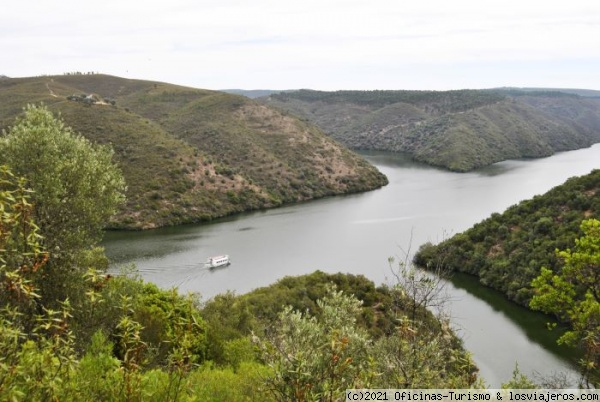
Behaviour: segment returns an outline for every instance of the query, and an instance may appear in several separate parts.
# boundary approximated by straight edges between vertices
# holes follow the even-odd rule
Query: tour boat
[[[209,268],[216,268],[230,265],[229,255],[222,255],[220,256],[216,256],[208,258],[207,262],[204,264]]]

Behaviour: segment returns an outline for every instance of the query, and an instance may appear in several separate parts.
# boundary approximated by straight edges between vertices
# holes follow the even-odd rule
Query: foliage
[[[268,95],[262,100],[267,104],[300,116],[315,124],[332,137],[353,149],[379,150],[408,153],[419,161],[457,171],[467,171],[506,159],[547,156],[555,152],[586,147],[600,140],[600,100],[550,91],[545,92],[492,90],[414,91],[339,91],[331,92],[300,90]]]
[[[457,341],[450,327],[448,319],[441,322],[441,328],[433,329],[421,322],[411,323],[408,319],[400,320],[396,335],[384,337],[375,342],[370,358],[374,362],[372,370],[377,374],[374,378],[372,386],[376,388],[466,388],[473,387],[477,382],[477,368],[471,359],[470,355],[456,346]]]
[[[289,306],[280,312],[276,321],[268,328],[263,336],[254,336],[254,340],[260,348],[262,358],[271,369],[271,375],[266,378],[266,386],[277,400],[295,400],[299,401],[320,400],[329,401],[342,399],[344,390],[350,388],[463,388],[473,386],[476,381],[476,370],[469,356],[462,351],[450,329],[448,321],[433,321],[424,308],[419,308],[419,319],[412,320],[394,303],[397,324],[393,333],[373,339],[357,319],[361,312],[361,301],[329,286],[329,293],[317,302],[317,311],[313,313],[298,311]]]
[[[41,269],[47,260],[47,255],[40,244],[41,237],[38,228],[33,219],[33,206],[31,202],[31,191],[26,188],[24,179],[17,179],[6,166],[0,166],[0,286],[2,290],[0,294],[0,307],[4,307],[10,304],[19,307],[22,312],[30,311],[34,308],[33,299],[38,296],[35,292],[34,279],[37,271]]]
[[[68,307],[64,307],[62,311],[45,311],[44,315],[38,316],[31,333],[26,333],[21,321],[20,313],[10,306],[5,306],[0,313],[0,350],[2,354],[0,358],[0,400],[52,400],[58,395],[69,395],[73,389],[67,383],[75,368],[76,360],[72,346],[73,340],[71,334],[67,329]]]
[[[63,303],[55,310],[45,307],[34,285],[41,269],[31,269],[37,258],[44,255],[35,235],[25,237],[26,233],[35,233],[36,226],[27,215],[29,207],[26,194],[17,200],[28,208],[14,210],[12,193],[3,191],[0,198],[3,243],[9,247],[0,249],[0,258],[3,262],[0,285],[3,289],[0,311],[0,399],[5,400],[128,400],[146,400],[147,396],[163,395],[158,400],[177,400],[187,385],[188,374],[203,360],[205,347],[204,324],[191,297],[182,297],[174,291],[165,291],[126,276],[114,278],[91,271],[80,285],[88,301],[73,309],[69,303]],[[149,380],[155,373],[148,369],[153,366],[161,367],[164,371],[164,387],[157,390]],[[19,186],[21,182],[6,172],[4,187]],[[25,247],[12,247],[13,243],[4,240],[18,240]],[[10,270],[12,261],[19,261],[18,269]]]
[[[322,312],[319,318],[307,316],[288,307],[281,312],[272,333],[268,334],[265,340],[257,339],[263,358],[268,366],[272,368],[272,376],[266,379],[268,390],[272,392],[277,400],[286,400],[307,401],[314,400],[331,401],[340,399],[347,388],[368,388],[371,374],[368,351],[370,344],[366,330],[356,327],[356,317],[360,309],[360,301],[332,289],[329,295],[317,303]]]
[[[2,162],[10,166],[15,173],[26,178],[28,187],[32,189],[35,206],[36,221],[43,228],[44,242],[53,254],[53,258],[69,259],[69,255],[96,243],[100,240],[102,228],[123,199],[124,182],[119,170],[112,162],[113,154],[109,148],[92,144],[89,140],[76,134],[60,120],[55,118],[46,107],[27,106],[23,116],[4,135],[0,144],[0,152]],[[60,251],[54,251],[60,244]]]
[[[36,317],[34,324],[27,329],[23,325],[23,314],[11,306],[6,306],[0,313],[0,400],[121,400],[125,401],[144,400],[183,400],[194,384],[189,382],[190,376],[202,361],[205,346],[203,324],[197,309],[189,300],[171,291],[158,291],[154,285],[147,285],[127,277],[122,277],[102,283],[102,290],[97,286],[90,286],[88,295],[94,302],[99,314],[85,317],[75,314],[69,305],[63,305],[61,310],[44,310],[44,314]],[[136,321],[136,317],[146,308],[151,308],[161,302],[166,303],[160,307],[165,309],[165,331],[148,335],[144,320]],[[82,340],[76,338],[80,325],[94,331],[89,343],[82,348]],[[165,344],[165,357],[160,361],[154,352]],[[123,290],[133,291],[133,298],[124,294]],[[151,296],[143,294],[149,286]],[[103,312],[109,312],[109,318],[101,316]],[[102,317],[100,322],[94,321],[94,317]],[[76,354],[79,347],[81,355]]]
[[[373,351],[376,364],[378,388],[463,388],[473,386],[477,378],[477,369],[471,360],[470,355],[463,350],[461,341],[456,337],[451,329],[450,320],[445,314],[445,304],[448,300],[448,296],[445,292],[445,281],[448,275],[441,267],[435,267],[432,273],[421,270],[411,264],[407,255],[404,261],[399,261],[397,269],[393,271],[396,281],[392,311],[396,319],[395,333],[378,340]]]
[[[269,401],[273,400],[264,388],[263,383],[264,378],[270,374],[269,368],[262,364],[254,362],[244,362],[236,369],[229,367],[218,368],[216,367],[204,366],[192,372],[187,379],[188,388],[187,395],[187,400],[192,400],[212,402],[230,401],[235,402]]]
[[[36,278],[44,267],[47,257],[40,243],[41,237],[33,217],[35,211],[30,201],[31,192],[25,188],[25,180],[16,178],[6,166],[0,166],[0,287],[2,291],[0,298],[0,400],[48,400],[59,391],[68,392],[61,383],[67,378],[75,364],[75,358],[73,348],[73,337],[68,325],[70,307],[67,302],[62,304],[60,310],[52,310],[40,304],[40,297],[35,286]]]
[[[348,102],[364,106],[370,106],[381,107],[397,103],[406,103],[420,105],[435,105],[448,111],[459,111],[485,105],[503,100],[504,96],[494,91],[484,90],[458,90],[444,91],[390,90],[369,90],[361,91],[343,90],[330,92],[310,90],[301,90],[297,91],[289,91],[270,95],[285,102],[296,99],[311,102],[322,102],[327,104]]]
[[[1,229],[0,236],[1,285],[5,290],[0,311],[0,400],[113,400],[117,401],[264,400],[283,398],[337,400],[347,387],[362,386],[468,387],[475,382],[472,362],[446,324],[438,320],[426,309],[432,305],[431,289],[436,283],[409,272],[399,288],[377,287],[364,277],[343,274],[329,275],[320,272],[300,278],[285,278],[270,289],[261,289],[246,296],[222,295],[200,309],[194,297],[179,295],[176,290],[162,290],[130,274],[108,275],[95,268],[105,259],[99,249],[76,257],[78,271],[69,278],[81,297],[73,301],[59,301],[55,293],[39,297],[36,286],[45,270],[44,239],[36,234],[45,232],[45,227],[36,228],[37,211],[23,182],[3,167],[0,190]],[[69,258],[54,258],[51,253],[47,263],[61,269],[71,262]],[[289,303],[306,307],[302,313],[283,305]],[[341,290],[331,290],[330,281],[338,284]],[[362,298],[345,295],[346,288]],[[249,342],[252,331],[257,347]],[[80,244],[86,251],[91,244]],[[75,226],[76,231],[91,230]]]
[[[373,282],[360,275],[340,274],[327,274],[319,270],[311,274],[295,277],[286,277],[271,286],[260,288],[246,294],[237,296],[230,292],[218,295],[203,305],[202,314],[208,325],[209,348],[207,357],[217,363],[222,364],[230,362],[226,352],[228,342],[249,336],[253,333],[262,336],[266,328],[270,327],[277,319],[285,306],[291,306],[292,310],[305,312],[318,318],[321,312],[316,301],[327,296],[328,284],[334,284],[339,291],[353,295],[362,301],[361,311],[357,319],[357,324],[368,331],[369,335],[376,339],[387,334],[393,333],[395,325],[395,316],[392,308],[394,299],[388,287],[376,287]]]
[[[519,370],[518,365],[515,365],[515,369],[513,371],[512,378],[507,382],[502,384],[501,389],[535,389],[540,387]]]
[[[27,187],[32,190],[31,200],[35,205],[34,214],[36,223],[40,226],[43,246],[51,255],[50,261],[38,277],[37,286],[46,300],[61,300],[75,296],[76,287],[73,283],[82,271],[80,267],[91,259],[97,260],[98,251],[92,249],[101,239],[103,227],[123,199],[124,182],[120,170],[112,163],[112,151],[106,147],[94,145],[68,128],[45,107],[28,106],[23,116],[0,139],[0,163],[7,164],[14,173],[25,178]]]
[[[440,260],[449,270],[463,272],[478,276],[481,283],[499,290],[506,294],[508,298],[523,305],[527,305],[532,295],[531,282],[539,273],[542,266],[556,273],[559,273],[560,261],[555,252],[556,248],[563,250],[573,244],[579,233],[579,226],[582,219],[597,217],[600,213],[600,170],[596,170],[585,176],[573,178],[542,195],[521,202],[509,208],[502,214],[496,213],[466,231],[436,245],[425,244],[416,255],[416,263],[422,267]]]
[[[291,392],[292,387],[302,394],[302,385],[315,382],[315,377],[300,375],[306,372],[336,372],[337,366],[326,366],[328,353],[339,346],[346,330],[334,329],[326,317],[328,313],[322,305],[332,297],[331,286],[335,286],[337,296],[354,300],[358,304],[342,308],[336,303],[335,315],[352,321],[352,329],[367,342],[367,358],[361,360],[361,381],[372,381],[371,385],[386,387],[403,386],[471,386],[476,379],[476,369],[459,340],[453,334],[446,319],[434,316],[427,308],[437,306],[444,295],[435,290],[440,283],[408,270],[398,273],[398,279],[406,276],[407,280],[394,287],[377,287],[364,277],[347,274],[328,274],[318,271],[312,274],[296,277],[285,277],[275,284],[240,296],[230,293],[219,295],[205,304],[201,313],[208,325],[209,352],[208,357],[224,367],[234,362],[226,357],[228,346],[239,339],[243,346],[251,333],[261,346],[262,356],[274,367],[284,370],[309,366],[313,368],[298,372],[296,386],[288,382],[282,385],[283,377],[290,378],[280,371],[273,371],[269,384],[281,392]],[[244,345],[242,361],[251,361],[256,358]],[[298,357],[292,361],[279,361],[285,355],[284,350]],[[420,295],[418,302],[411,299],[415,295]],[[318,347],[321,341],[326,346]],[[299,356],[308,356],[306,361]]]
[[[164,393],[169,400],[177,400],[182,391],[188,374],[203,358],[206,347],[204,323],[191,296],[186,298],[173,291],[165,291],[126,276],[115,278],[90,270],[85,277],[80,273],[78,288],[85,297],[74,309],[70,303],[41,298],[35,285],[43,274],[47,255],[43,250],[34,219],[35,207],[29,200],[31,193],[24,188],[25,180],[14,177],[5,166],[0,171],[0,285],[2,289],[0,311],[0,400],[89,400],[96,397],[114,400],[141,400],[158,392],[145,385],[152,371],[147,371],[152,365],[164,368],[166,375]]]
[[[530,303],[531,308],[554,314],[559,318],[570,323],[572,328],[559,338],[559,342],[583,348],[584,352],[584,357],[581,363],[583,378],[588,382],[593,373],[597,375],[600,362],[600,282],[598,278],[600,271],[600,221],[596,219],[586,219],[581,224],[581,229],[583,236],[575,240],[575,246],[573,250],[569,249],[557,251],[558,257],[563,263],[562,269],[556,274],[550,269],[542,268],[539,276],[532,281],[534,293]]]

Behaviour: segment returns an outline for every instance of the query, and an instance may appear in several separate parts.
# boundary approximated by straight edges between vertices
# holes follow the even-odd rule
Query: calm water
[[[437,242],[469,227],[495,212],[501,212],[510,205],[544,192],[573,176],[585,174],[600,166],[600,144],[591,148],[560,154],[544,159],[502,162],[476,172],[457,174],[414,163],[401,156],[377,153],[364,154],[367,158],[389,177],[390,184],[384,188],[363,194],[325,199],[263,212],[250,213],[206,225],[189,225],[143,232],[108,232],[104,244],[114,266],[135,262],[143,278],[166,288],[177,287],[183,291],[199,292],[205,300],[228,289],[241,293],[270,284],[287,275],[302,275],[316,270],[362,274],[378,283],[393,283],[388,260],[390,256],[402,257],[406,252],[413,252],[425,241]],[[521,372],[546,375],[565,370],[572,372],[573,363],[568,351],[556,348],[553,334],[545,329],[546,318],[507,302],[497,293],[482,287],[470,277],[458,276],[447,286],[451,301],[449,308],[455,325],[489,385],[496,386],[509,379],[517,361]],[[209,255],[229,254],[233,262],[231,267],[210,271],[202,267]]]

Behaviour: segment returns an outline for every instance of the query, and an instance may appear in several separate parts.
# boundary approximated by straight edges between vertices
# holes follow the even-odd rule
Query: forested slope
[[[132,80],[97,74],[25,78],[8,78],[0,81],[0,129],[6,130],[13,125],[25,105],[45,103],[52,112],[60,113],[65,124],[94,142],[112,145],[128,186],[126,204],[109,225],[114,228],[147,228],[206,220],[248,210],[273,207],[278,205],[332,195],[370,190],[386,184],[388,180],[367,162],[326,136],[315,126],[241,96],[150,81]]]
[[[450,270],[464,272],[478,276],[482,284],[495,288],[505,293],[507,297],[521,304],[527,305],[532,296],[531,281],[540,274],[541,267],[545,267],[558,272],[561,264],[555,251],[574,247],[576,239],[581,236],[580,225],[583,219],[600,217],[600,170],[595,170],[587,175],[573,178],[542,195],[521,202],[509,208],[502,214],[496,213],[469,229],[437,245],[424,245],[416,256],[416,262],[423,267],[440,262]]]
[[[265,103],[296,114],[321,127],[327,134],[354,149],[380,150],[410,153],[416,160],[458,171],[467,171],[507,159],[548,156],[555,152],[583,148],[600,141],[600,99],[559,92],[511,90],[405,91],[347,91],[327,92],[303,90],[285,92],[264,97]]]

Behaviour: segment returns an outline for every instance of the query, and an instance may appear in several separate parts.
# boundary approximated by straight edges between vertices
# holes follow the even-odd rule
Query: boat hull
[[[207,268],[212,269],[229,266],[231,263],[228,255],[222,255],[224,256],[210,257],[205,264]]]

